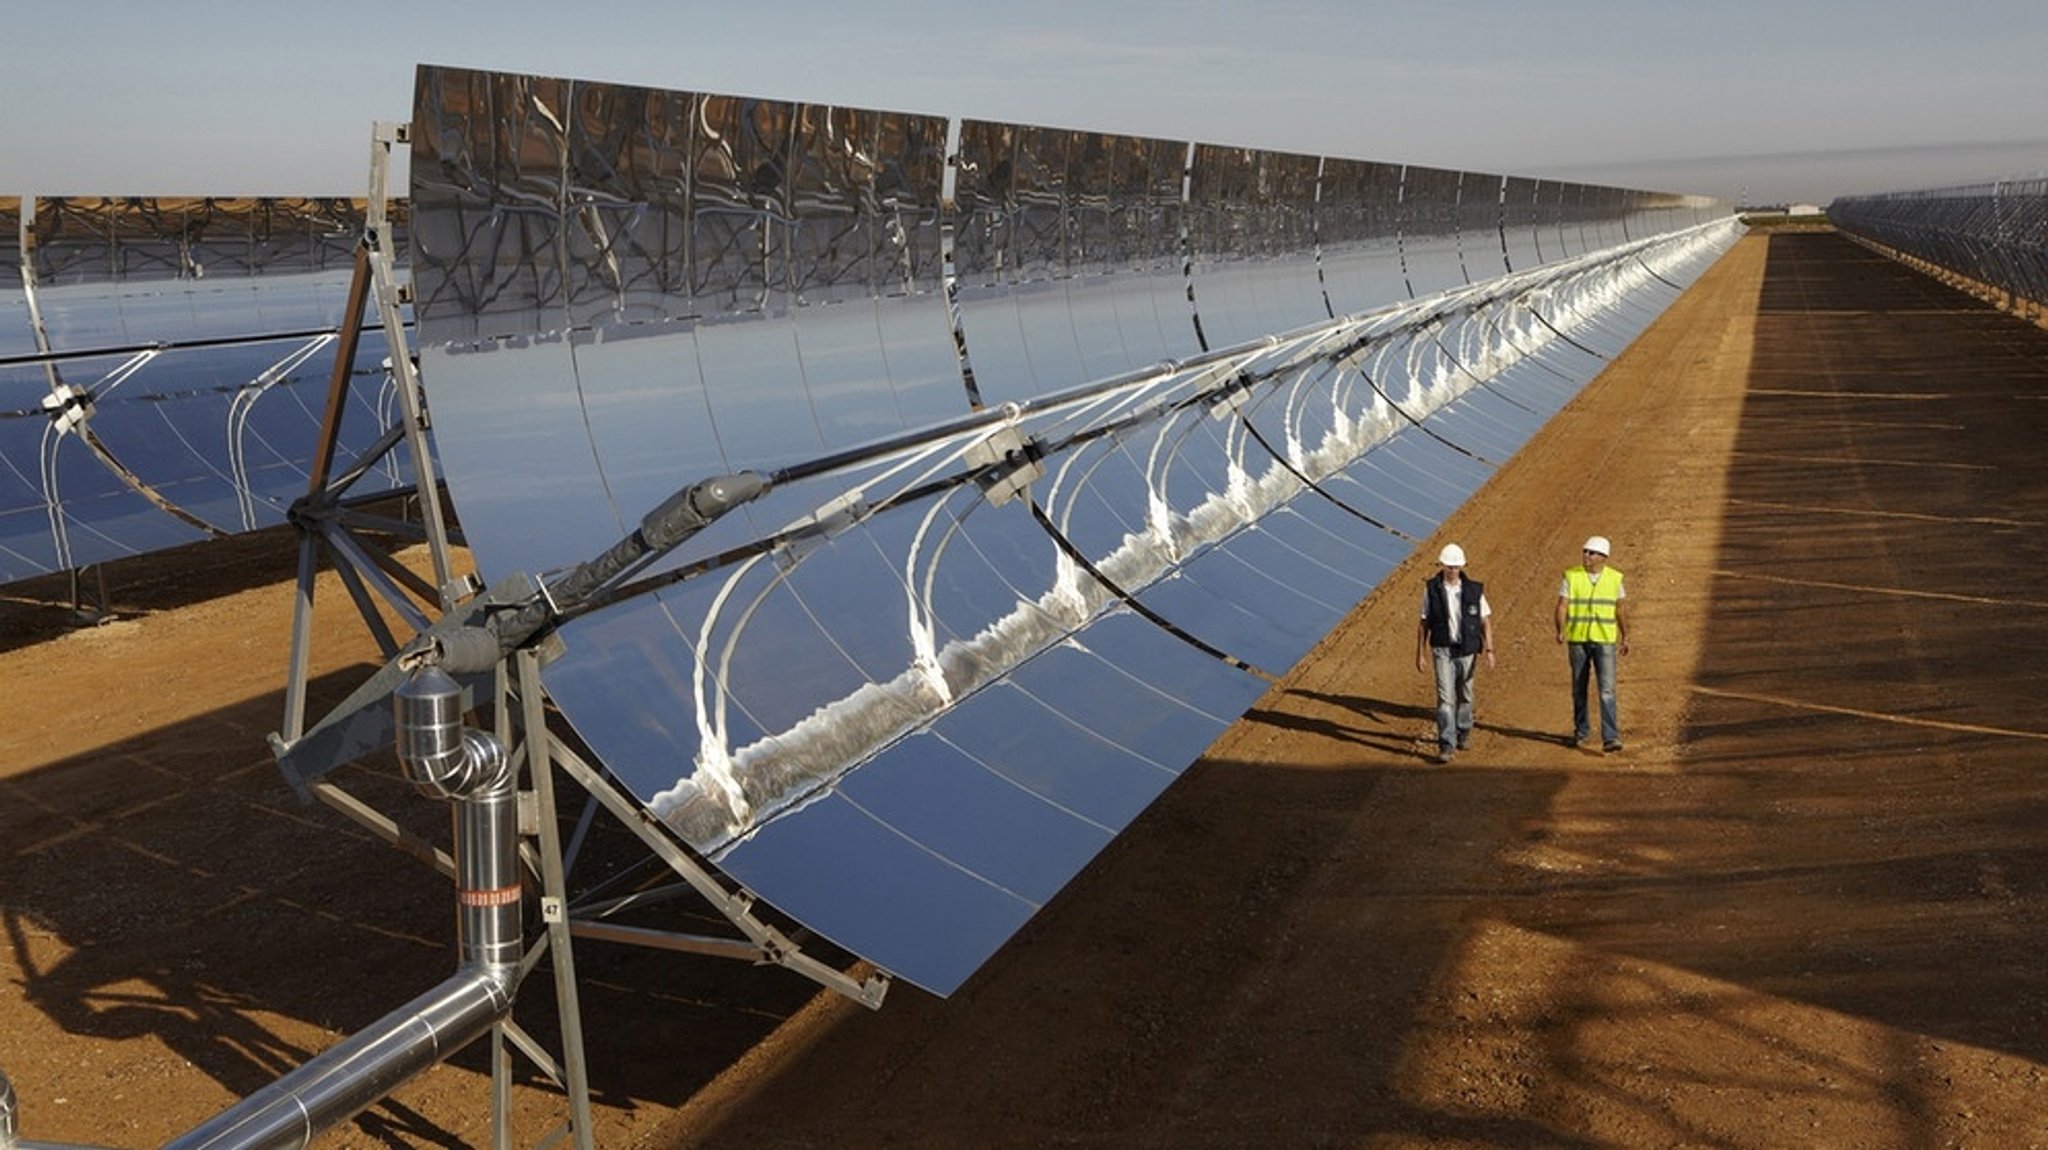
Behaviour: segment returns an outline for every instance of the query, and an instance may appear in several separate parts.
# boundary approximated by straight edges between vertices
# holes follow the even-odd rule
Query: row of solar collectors
[[[883,112],[428,66],[420,69],[412,149],[413,269],[424,348],[438,349],[436,411],[461,425],[473,407],[512,443],[543,442],[563,426],[588,424],[592,440],[587,465],[538,485],[518,451],[457,452],[448,473],[466,520],[510,489],[534,501],[501,531],[484,530],[486,571],[543,570],[582,559],[619,537],[689,470],[767,469],[964,412],[974,400],[989,407],[1486,280],[1725,217],[1726,202],[1693,197],[1017,125]],[[454,385],[461,355],[535,337],[565,387],[544,398]],[[689,419],[648,421],[637,406],[652,377]],[[628,345],[686,330],[690,355]],[[575,523],[543,536],[519,529],[529,512]]]
[[[426,66],[416,90],[411,191],[423,382],[436,415],[437,449],[470,544],[487,576],[552,570],[595,556],[674,491],[732,471],[794,477],[716,522],[648,573],[679,578],[567,623],[547,688],[604,765],[684,840],[774,906],[902,978],[947,994],[1169,784],[1261,691],[1317,641],[1733,240],[1726,204],[1683,197],[1051,129]],[[951,479],[1022,441],[1035,445],[1044,472],[1007,503]],[[1015,438],[984,446],[985,414],[1007,403]],[[836,454],[860,461],[822,474],[805,469]]]
[[[1838,199],[1827,208],[1830,220],[1843,230],[2027,300],[2048,304],[2048,178]]]
[[[1271,685],[1249,667],[1283,673],[1317,643],[1607,362],[1595,347],[1617,351],[1719,250],[1710,247],[1669,262],[1634,288],[1641,296],[1572,326],[1571,342],[1517,329],[1513,306],[1386,334],[1359,356],[1266,374],[1272,363],[1248,358],[1242,368],[1265,379],[1235,412],[1179,404],[1200,372],[1109,402],[1024,416],[1020,432],[1052,448],[1031,496],[1064,538],[1171,630],[1120,606],[1101,583],[1071,571],[1060,546],[1019,501],[991,508],[970,488],[935,493],[840,530],[600,611],[564,629],[565,656],[548,670],[549,690],[602,761],[667,825],[751,890],[821,934],[926,989],[948,994],[1039,909]],[[891,481],[880,475],[897,457],[827,483],[800,484],[748,512],[740,533],[767,533],[857,490],[879,502],[941,468],[939,456]],[[1139,422],[1108,437],[1093,433],[1127,417]],[[1430,413],[1417,427],[1389,409]]]
[[[648,320],[699,320],[941,290],[948,257],[964,303],[1000,297],[1023,307],[1028,329],[1042,291],[1114,276],[1118,303],[1150,314],[1110,339],[1076,331],[1073,349],[1046,363],[1044,348],[989,363],[984,374],[1020,389],[1054,387],[1583,254],[1727,214],[1722,201],[1597,186],[1058,129],[427,67],[413,148],[425,226],[416,236],[425,304],[446,337],[492,336]],[[981,356],[996,361],[995,333],[977,333]],[[1247,277],[1275,263],[1289,275]]]
[[[0,583],[281,523],[293,500],[306,494],[364,220],[364,204],[344,199],[270,198],[48,197],[0,203],[0,408]],[[352,365],[335,469],[345,472],[392,421],[382,333],[373,308]],[[365,496],[410,484],[396,462],[363,476],[353,493]]]

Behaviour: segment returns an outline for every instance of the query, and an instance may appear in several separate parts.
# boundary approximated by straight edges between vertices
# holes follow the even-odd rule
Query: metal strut
[[[1414,542],[1416,537],[1378,520],[1338,498],[1301,470],[1282,452],[1269,442],[1247,415],[1240,413],[1240,419],[1249,436],[1269,453],[1276,463],[1292,475],[1308,489],[1341,510],[1369,525],[1407,541]]]
[[[1027,495],[1027,503],[1033,517],[1047,533],[1057,547],[1114,596],[1135,612],[1167,633],[1200,651],[1237,669],[1253,675],[1269,683],[1278,683],[1278,677],[1195,636],[1142,603],[1134,595],[1103,572],[1055,525],[1037,501]]]
[[[1658,272],[1644,258],[1642,253],[1638,252],[1635,257],[1647,273],[1664,285],[1680,292],[1685,290],[1683,286],[1673,282]]]
[[[1603,361],[1607,361],[1609,357],[1578,341],[1559,328],[1532,305],[1525,300],[1520,303],[1540,323],[1554,335],[1572,347]]]
[[[1476,386],[1486,391],[1519,410],[1532,415],[1538,414],[1534,409],[1509,396],[1492,385],[1493,377],[1483,377],[1466,365],[1458,353],[1444,343],[1440,328],[1431,331],[1431,342],[1457,370],[1472,380]]]
[[[1498,466],[1494,461],[1482,456],[1444,436],[1407,411],[1400,403],[1396,401],[1363,369],[1356,369],[1358,374],[1376,394],[1420,432],[1455,451],[1489,467]]]
[[[224,539],[228,535],[171,500],[153,487],[117,458],[92,429],[89,423],[80,423],[75,432],[98,460],[126,486],[157,508],[178,521],[196,530],[208,539]]]
[[[369,712],[351,714],[339,741],[357,757],[397,734],[403,762],[421,789],[458,795],[457,847],[449,854],[410,834],[393,819],[330,782],[301,780],[286,769],[287,780],[378,837],[447,874],[463,876],[480,837],[490,842],[491,874],[462,880],[459,898],[465,967],[441,987],[400,1011],[279,1083],[262,1103],[255,1096],[233,1111],[261,1122],[284,1122],[288,1115],[261,1117],[273,1103],[288,1110],[329,1112],[335,1122],[374,1102],[410,1074],[485,1033],[490,1034],[494,1145],[509,1144],[511,1047],[516,1048],[569,1095],[568,1128],[578,1150],[591,1150],[591,1122],[574,994],[556,996],[565,1055],[559,1063],[510,1019],[510,1007],[519,979],[552,949],[557,980],[574,978],[565,932],[551,931],[522,958],[519,858],[537,853],[544,907],[561,902],[560,844],[553,835],[551,776],[541,759],[533,786],[550,801],[534,852],[519,845],[517,766],[501,771],[475,731],[442,746],[462,692],[444,667],[422,672],[437,654],[429,646],[395,639],[378,609],[377,596],[421,637],[434,629],[424,605],[437,601],[445,617],[475,593],[471,580],[454,576],[452,537],[442,515],[424,405],[401,311],[410,293],[397,279],[397,252],[387,187],[390,148],[407,140],[409,125],[384,123],[374,129],[367,210],[307,493],[289,515],[302,534],[284,721],[271,741],[285,767],[285,749],[305,743],[315,581],[321,554],[328,554],[370,632],[391,660],[374,682],[381,692]],[[378,460],[401,448],[408,453],[435,577],[431,584],[350,530],[357,521],[390,530],[395,524],[342,511],[341,498]],[[355,465],[336,473],[340,427],[359,339],[372,301],[385,334],[400,415]],[[463,827],[464,810],[489,808],[491,827]],[[350,1058],[383,1066],[375,1077],[338,1067]],[[506,726],[507,670],[498,666],[500,724]],[[404,717],[424,705],[433,717],[427,727]],[[202,1130],[190,1145],[213,1145]],[[221,1145],[250,1146],[270,1143],[229,1140]],[[431,703],[418,697],[429,679]],[[542,1144],[560,1141],[559,1129]]]
[[[395,279],[396,251],[387,187],[391,148],[408,137],[407,124],[377,124],[373,137],[364,230],[355,253],[346,311],[339,331],[320,432],[310,466],[306,493],[291,508],[287,517],[300,531],[297,588],[281,742],[295,742],[305,731],[316,577],[322,553],[331,556],[367,627],[388,655],[397,648],[368,593],[373,590],[397,613],[418,628],[425,615],[398,584],[447,610],[471,588],[453,576],[451,537],[441,512],[425,411],[401,313],[408,292]],[[428,589],[394,560],[358,539],[343,520],[340,504],[348,489],[381,459],[403,446],[412,471],[435,583]],[[337,476],[334,471],[352,371],[368,309],[374,303],[386,341],[401,414],[354,466]]]

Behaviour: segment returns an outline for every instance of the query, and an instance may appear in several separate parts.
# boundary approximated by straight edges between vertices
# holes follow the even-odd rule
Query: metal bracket
[[[668,949],[720,954],[783,966],[871,1009],[880,1008],[892,979],[882,972],[858,978],[803,953],[799,945],[753,913],[753,897],[745,891],[728,891],[637,802],[621,793],[607,777],[544,730],[528,736],[545,739],[550,758],[699,895],[741,932],[746,941],[712,948],[696,938],[651,931],[629,931],[583,919],[573,920],[575,934]]]
[[[1251,396],[1252,388],[1249,376],[1240,372],[1204,397],[1211,418],[1221,421],[1230,419],[1245,406]]]
[[[1005,425],[996,428],[964,452],[963,461],[974,467],[987,469],[977,480],[991,506],[1000,506],[1025,491],[1032,482],[1044,475],[1044,444],[1025,436],[1014,426]]]
[[[88,422],[96,410],[93,398],[89,391],[72,384],[59,384],[41,400],[41,407],[50,417],[60,434],[69,434],[78,430]]]

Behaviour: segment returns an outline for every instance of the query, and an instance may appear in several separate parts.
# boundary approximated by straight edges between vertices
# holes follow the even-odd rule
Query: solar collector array
[[[1268,687],[1232,661],[1284,672],[1596,371],[1602,354],[1676,294],[1657,277],[1616,270],[1613,293],[1652,297],[1642,314],[1617,314],[1600,283],[1556,284],[1554,298],[1424,321],[1394,317],[1350,354],[1304,355],[1317,337],[1268,338],[1506,275],[1518,260],[1562,262],[1623,239],[1703,225],[1726,206],[1676,197],[1028,126],[841,108],[426,66],[418,74],[412,195],[421,362],[445,474],[484,573],[560,569],[604,550],[671,493],[711,475],[785,470],[837,451],[1009,405],[1009,442],[1046,445],[1042,476],[1006,504],[969,485],[932,484],[974,460],[974,436],[948,435],[775,487],[675,550],[661,569],[710,569],[572,620],[544,677],[551,695],[606,767],[684,841],[783,912],[902,977],[942,994],[954,989]],[[1558,338],[1528,312],[1541,305],[1554,325],[1605,315],[1591,351]],[[1709,241],[1661,257],[1673,283],[1697,273],[1717,250]],[[713,558],[778,535],[789,542],[714,564]],[[1215,390],[1233,375],[1259,382],[1234,401]],[[1304,492],[1301,475],[1315,474],[1331,500]],[[1142,618],[1121,589],[1180,633]],[[1070,391],[1128,374],[1128,387]]]
[[[362,205],[346,200],[267,198],[56,197],[10,204],[0,237],[0,258],[21,272],[0,290],[0,583],[281,523],[292,501],[305,494],[363,220]],[[381,330],[366,331],[351,368],[351,391],[338,444],[343,468],[392,421]],[[396,464],[359,482],[358,495],[404,486],[410,480]]]
[[[1827,218],[1849,235],[1892,249],[2039,306],[2048,302],[2048,178],[2038,178],[1841,198],[1828,205]]]

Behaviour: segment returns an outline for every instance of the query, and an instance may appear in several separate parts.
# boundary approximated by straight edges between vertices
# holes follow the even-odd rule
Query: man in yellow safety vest
[[[1628,627],[1622,571],[1607,564],[1610,546],[1606,537],[1594,535],[1584,543],[1582,564],[1565,570],[1555,612],[1556,642],[1567,646],[1571,673],[1574,728],[1566,744],[1575,748],[1583,744],[1590,734],[1587,691],[1589,677],[1597,681],[1603,751],[1611,753],[1621,751],[1616,698],[1616,655],[1628,653]]]

